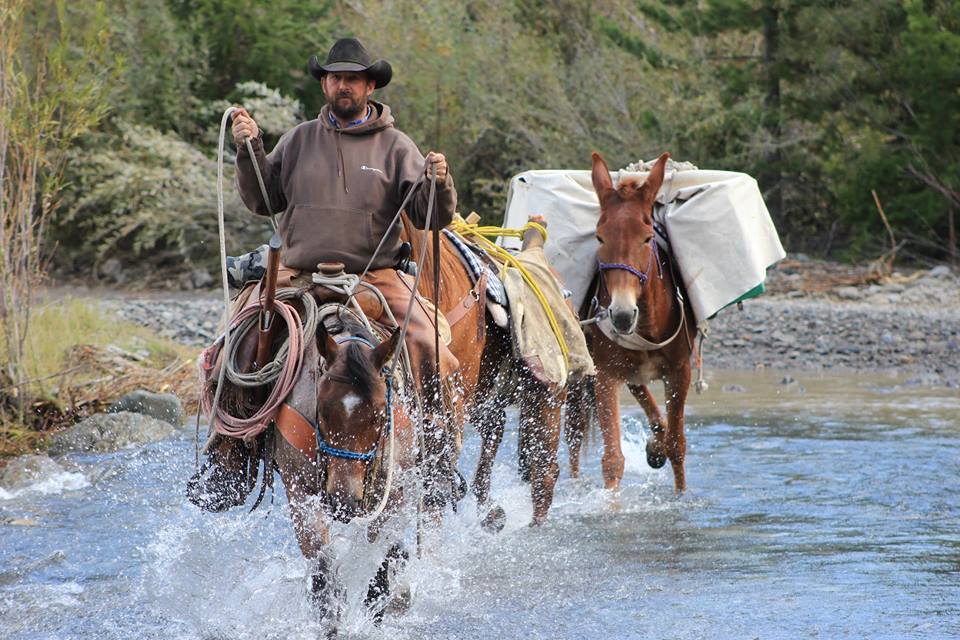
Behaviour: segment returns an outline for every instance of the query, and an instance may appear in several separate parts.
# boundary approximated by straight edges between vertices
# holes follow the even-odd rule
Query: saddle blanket
[[[746,174],[724,171],[668,170],[655,205],[654,218],[666,235],[698,323],[702,323],[730,304],[761,292],[767,268],[786,256],[755,179]],[[594,234],[600,211],[589,171],[559,170],[534,170],[520,173],[511,180],[503,227],[522,226],[531,215],[544,215],[548,223],[549,238],[544,248],[547,258],[573,293],[573,301],[577,309],[581,308],[596,270],[597,241]],[[625,176],[647,177],[647,172],[616,171],[611,174],[615,186]],[[504,238],[501,243],[507,248],[519,248],[520,240]]]
[[[489,300],[507,308],[508,299],[502,282],[495,272],[477,256],[468,244],[460,236],[445,228],[443,232],[457,249],[461,260],[467,268],[473,283],[476,284],[483,272],[486,271],[487,277],[486,293]]]
[[[227,256],[227,268],[228,284],[235,289],[242,289],[247,283],[256,282],[262,279],[266,272],[266,266],[269,248],[267,244],[263,244],[256,249],[240,256]]]

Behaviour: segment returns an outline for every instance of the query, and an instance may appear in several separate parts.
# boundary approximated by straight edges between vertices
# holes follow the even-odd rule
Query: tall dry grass
[[[48,433],[105,408],[114,400],[135,389],[174,393],[182,399],[190,410],[196,403],[196,377],[194,364],[199,351],[162,337],[145,327],[118,320],[102,309],[95,300],[66,299],[40,305],[35,308],[24,340],[23,381],[0,392],[0,457],[18,454],[41,448],[45,437]]]

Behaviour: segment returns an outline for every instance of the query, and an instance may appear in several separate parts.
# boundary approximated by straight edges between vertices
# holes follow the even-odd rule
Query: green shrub
[[[182,140],[175,133],[162,133],[150,127],[117,122],[117,134],[100,134],[72,154],[68,169],[70,187],[63,211],[56,221],[54,234],[59,246],[60,264],[75,271],[94,271],[107,259],[116,258],[134,276],[152,282],[176,277],[182,270],[199,267],[214,270],[219,260],[216,199],[216,161]],[[268,223],[248,213],[236,193],[232,160],[228,157],[224,171],[228,252],[237,253],[262,242],[268,234]]]

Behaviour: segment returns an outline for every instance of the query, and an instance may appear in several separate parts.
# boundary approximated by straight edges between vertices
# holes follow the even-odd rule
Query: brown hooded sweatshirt
[[[394,119],[387,105],[371,101],[375,111],[365,123],[341,130],[330,122],[329,105],[325,105],[316,119],[301,123],[283,135],[271,153],[265,155],[261,137],[251,142],[264,179],[283,242],[282,262],[288,267],[313,272],[319,262],[343,262],[348,273],[360,273],[366,266],[408,190],[424,170],[424,157],[410,138],[393,126]],[[246,146],[239,145],[236,162],[238,190],[245,205],[256,214],[268,215]],[[433,212],[442,227],[450,223],[456,208],[457,196],[449,170],[446,180],[437,184],[437,202]],[[396,265],[402,224],[398,221],[370,269],[391,268]],[[407,214],[419,229],[425,226],[430,183],[424,182],[406,207]]]

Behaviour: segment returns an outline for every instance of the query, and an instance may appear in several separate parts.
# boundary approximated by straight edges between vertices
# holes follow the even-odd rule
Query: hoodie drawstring
[[[341,136],[342,134],[339,125],[336,129],[337,133],[336,137],[337,141],[338,167],[338,175],[341,176],[345,193],[349,193],[349,190],[347,186],[345,163],[341,147]]]

